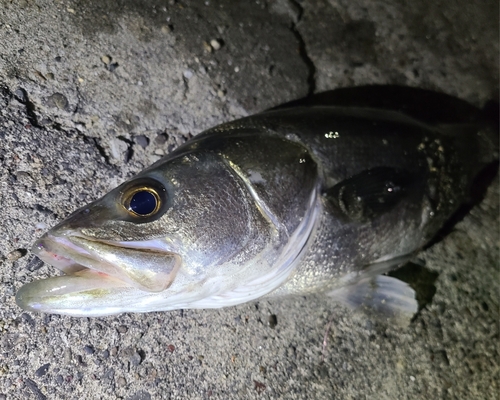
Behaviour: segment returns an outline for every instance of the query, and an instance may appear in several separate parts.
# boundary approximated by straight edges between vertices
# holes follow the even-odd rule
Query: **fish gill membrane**
[[[408,284],[385,274],[411,261],[420,250],[433,241],[463,204],[470,204],[472,184],[486,167],[498,169],[498,126],[484,119],[482,111],[451,96],[419,89],[390,86],[368,86],[326,92],[207,130],[93,203],[79,209],[40,238],[31,251],[44,262],[60,270],[63,275],[24,284],[16,294],[16,303],[25,310],[79,316],[103,316],[129,312],[164,311],[185,308],[219,308],[264,298],[321,293],[352,308],[362,309],[407,325],[418,309],[415,292]]]

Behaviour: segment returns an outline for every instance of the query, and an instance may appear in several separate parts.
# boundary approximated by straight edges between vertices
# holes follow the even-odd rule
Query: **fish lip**
[[[67,255],[67,250],[72,250],[82,254],[83,249],[74,245],[68,240],[61,236],[52,235],[49,231],[36,241],[33,245],[31,251],[33,253],[44,262],[58,269],[68,275],[72,275],[82,269],[87,268],[92,271],[92,268],[84,266],[74,262],[73,258]],[[59,250],[58,251],[54,251],[54,247]]]
[[[142,251],[147,249],[153,251],[177,256],[177,253],[171,251],[163,246],[140,247],[136,244],[140,242],[122,242],[106,240],[99,240],[81,234],[77,232],[66,232],[56,235],[49,231],[36,241],[31,250],[34,254],[44,262],[58,269],[66,275],[73,276],[78,276],[80,272],[98,274],[100,279],[104,279],[117,282],[118,281],[124,286],[132,288],[136,286],[123,279],[105,272],[99,266],[105,265],[113,267],[113,264],[100,259],[94,254],[88,251],[81,245],[82,241],[90,243],[95,243],[114,248],[122,247],[133,250]],[[80,262],[83,256],[86,262]],[[81,258],[78,261],[74,258]]]

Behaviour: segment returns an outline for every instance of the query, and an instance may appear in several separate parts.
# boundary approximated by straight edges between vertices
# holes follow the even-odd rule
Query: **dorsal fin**
[[[327,106],[373,108],[396,111],[431,125],[457,123],[470,123],[481,122],[484,118],[485,112],[465,101],[443,93],[423,89],[393,85],[368,85],[355,87],[341,88],[316,94],[300,99],[289,102],[274,108],[271,110],[302,106]]]

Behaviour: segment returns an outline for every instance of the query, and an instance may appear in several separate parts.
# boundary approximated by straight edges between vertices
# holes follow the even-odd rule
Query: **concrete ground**
[[[78,207],[103,194],[205,128],[315,92],[368,83],[395,83],[442,91],[481,106],[486,100],[498,97],[499,34],[497,2],[444,1],[294,0],[225,1],[153,0],[90,1],[0,0],[0,302],[0,399],[374,399],[497,399],[499,394],[499,185],[496,179],[484,200],[442,241],[420,256],[437,275],[435,296],[407,330],[383,325],[363,314],[351,312],[319,296],[254,303],[220,310],[184,311],[83,319],[27,313],[16,307],[13,295],[23,283],[55,274],[53,267],[28,265],[30,244],[46,229]]]

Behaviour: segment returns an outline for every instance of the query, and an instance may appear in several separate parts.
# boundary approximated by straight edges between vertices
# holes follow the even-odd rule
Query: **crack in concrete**
[[[12,95],[17,101],[25,106],[26,116],[31,125],[39,129],[44,129],[38,122],[38,118],[35,112],[35,107],[33,103],[29,99],[27,91],[22,88],[18,88]]]
[[[82,132],[78,130],[77,135],[77,136],[81,138],[84,142],[93,146],[96,148],[99,154],[104,160],[107,165],[110,166],[116,170],[117,168],[116,166],[111,163],[109,157],[106,152],[104,147],[100,144],[99,139],[95,137],[86,135]]]
[[[5,99],[7,103],[12,99],[16,99],[17,101],[25,106],[25,110],[26,116],[31,125],[36,128],[42,130],[46,130],[46,126],[42,125],[38,122],[38,118],[35,112],[35,106],[29,99],[27,91],[21,87],[14,92],[12,92],[5,84],[0,84],[0,91],[1,97]],[[106,164],[116,170],[118,168],[111,163],[109,158],[103,146],[99,143],[99,139],[94,137],[85,135],[82,131],[77,131],[77,136],[81,138],[86,143],[96,148],[98,152],[103,158]],[[63,128],[60,123],[51,120],[50,127],[57,131],[67,133]],[[133,142],[125,140],[129,147],[129,155],[131,156]]]
[[[133,150],[134,144],[133,140],[128,139],[125,137],[121,135],[116,138],[127,144],[127,149],[125,155],[125,163],[127,163],[132,159],[134,152],[134,148]]]
[[[314,94],[316,87],[316,67],[313,61],[309,56],[307,51],[306,44],[297,26],[300,22],[303,15],[304,9],[300,2],[296,0],[289,0],[290,2],[298,11],[296,18],[296,21],[292,21],[290,29],[296,38],[299,44],[299,54],[306,66],[308,70],[307,82],[308,86],[308,96]]]

